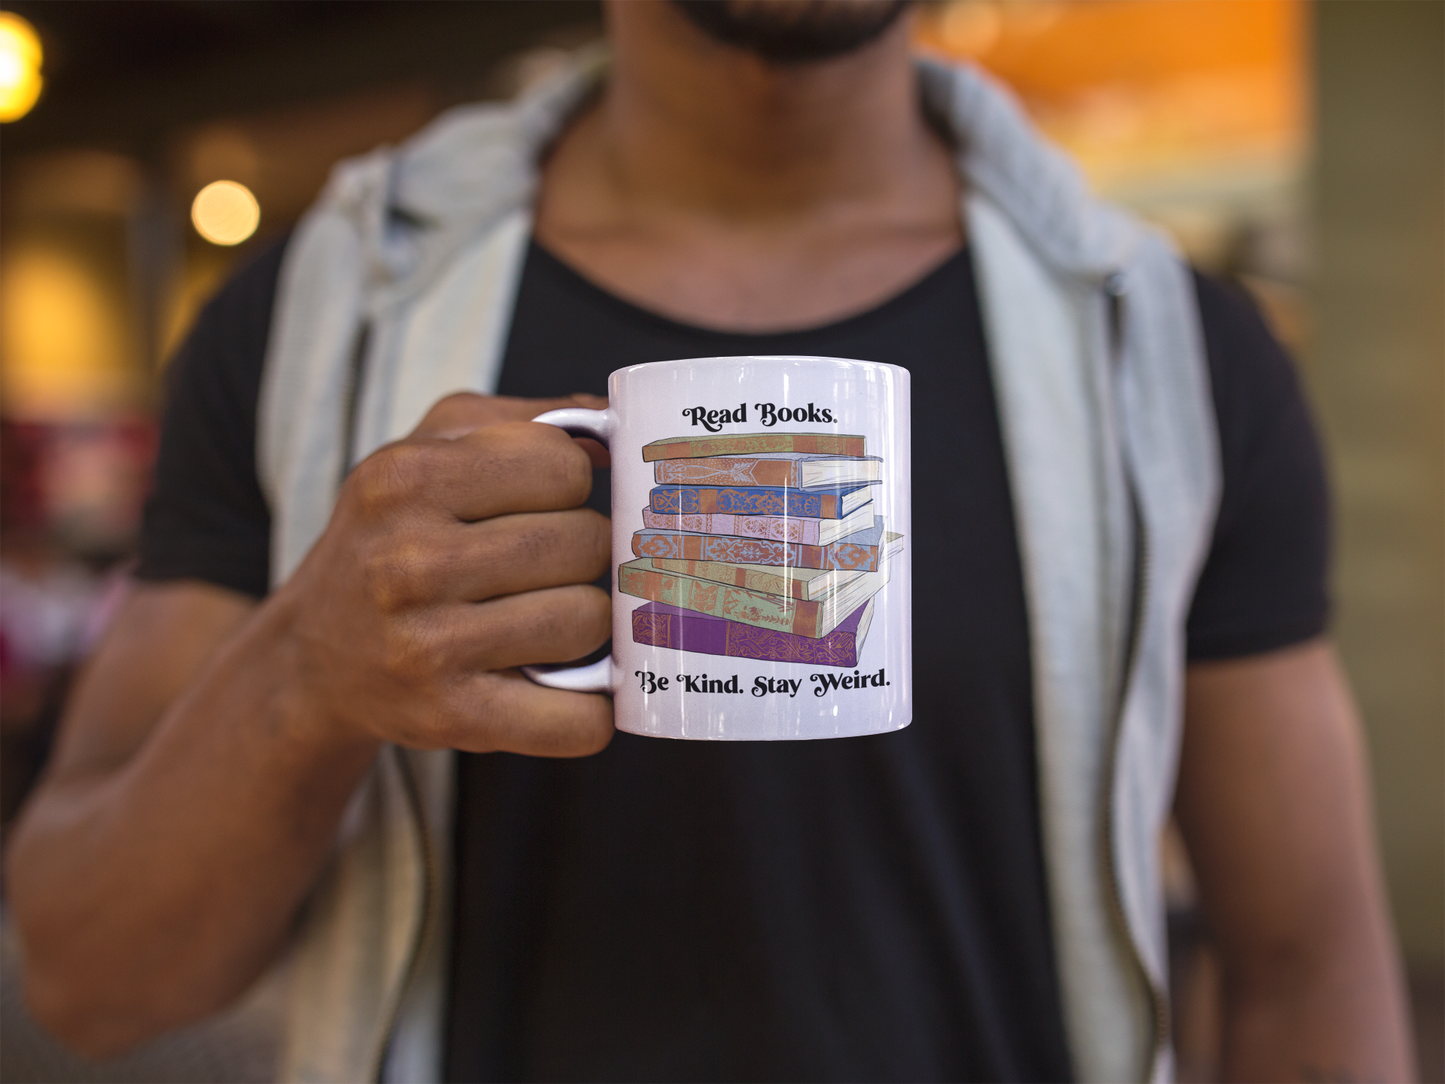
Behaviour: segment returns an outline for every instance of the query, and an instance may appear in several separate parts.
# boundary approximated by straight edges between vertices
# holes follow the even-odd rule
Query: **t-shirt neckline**
[[[528,260],[539,259],[573,288],[590,296],[595,302],[613,309],[626,319],[646,323],[670,332],[736,342],[776,342],[854,330],[880,319],[887,319],[895,309],[906,304],[961,262],[968,266],[969,244],[964,242],[896,293],[867,309],[823,323],[797,328],[758,331],[736,330],[699,325],[669,317],[623,297],[596,282],[545,246],[534,235],[530,239]]]

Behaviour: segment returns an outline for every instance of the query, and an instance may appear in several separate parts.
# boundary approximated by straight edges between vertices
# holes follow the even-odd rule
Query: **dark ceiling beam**
[[[4,138],[6,156],[55,147],[96,146],[143,154],[158,148],[173,130],[219,117],[251,114],[297,102],[316,100],[380,85],[424,80],[442,87],[476,85],[495,63],[553,33],[601,27],[599,5],[593,0],[495,0],[457,3],[381,3],[348,5],[356,19],[281,28],[259,47],[239,49],[199,64],[186,64],[184,57],[158,71],[129,71],[102,91],[76,71],[74,79],[55,78],[33,115],[6,127]],[[6,6],[23,14],[30,10],[43,31],[47,4],[14,3]]]

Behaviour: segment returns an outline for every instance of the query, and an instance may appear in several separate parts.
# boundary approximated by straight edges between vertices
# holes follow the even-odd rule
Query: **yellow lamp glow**
[[[237,182],[222,180],[207,185],[196,195],[191,208],[192,222],[200,235],[214,244],[227,246],[238,244],[248,238],[255,232],[260,220],[260,209],[257,200],[247,187]]]
[[[115,409],[133,393],[138,371],[129,358],[124,298],[80,251],[46,242],[12,241],[0,269],[0,391],[9,414],[36,420],[72,418]]]
[[[38,98],[43,85],[41,73],[42,51],[38,36],[32,25],[25,19],[11,12],[0,12],[0,122],[14,121],[28,113]]]

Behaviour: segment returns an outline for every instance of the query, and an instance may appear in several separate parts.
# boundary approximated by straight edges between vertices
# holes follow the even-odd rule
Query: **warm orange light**
[[[1188,4],[1137,0],[1063,3],[1055,0],[952,0],[942,4],[920,6],[916,41],[922,49],[952,59],[974,60],[1014,89],[1045,133],[1075,156],[1095,184],[1117,196],[1115,185],[1213,167],[1260,171],[1298,168],[1308,131],[1306,51],[1308,7],[1302,0],[1192,0]]]
[[[22,17],[10,12],[0,12],[0,122],[14,121],[28,113],[38,98],[44,84],[40,70],[42,60],[42,50],[38,36],[32,25]]]
[[[106,412],[130,399],[138,371],[130,362],[123,295],[79,253],[59,246],[28,241],[16,243],[0,267],[0,392],[8,414],[29,419],[62,419]]]
[[[939,32],[944,44],[957,56],[976,57],[988,52],[999,38],[1003,24],[1002,15],[997,5],[987,0],[956,0],[943,8],[939,18]]]
[[[203,238],[217,245],[235,245],[247,239],[255,232],[260,220],[260,209],[257,200],[247,187],[237,182],[222,180],[207,185],[195,196],[191,211],[192,222]]]

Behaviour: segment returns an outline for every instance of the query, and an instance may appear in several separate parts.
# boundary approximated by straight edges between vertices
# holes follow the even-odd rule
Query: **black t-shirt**
[[[914,724],[898,733],[819,742],[729,743],[662,741],[619,733],[601,755],[567,762],[500,754],[459,756],[447,1069],[448,1079],[1067,1079],[1071,1074],[1062,1021],[1040,844],[1027,621],[1017,539],[971,261],[965,249],[879,308],[818,329],[761,335],[707,331],[659,317],[606,293],[534,244],[524,267],[498,391],[523,397],[606,391],[606,374],[624,365],[679,357],[771,353],[860,357],[910,368],[916,403],[949,403],[951,425],[914,427]],[[1266,651],[1316,636],[1326,624],[1327,503],[1317,445],[1293,370],[1250,304],[1227,287],[1197,279],[1221,442],[1225,486],[1215,536],[1187,623],[1190,659],[1221,659]],[[154,495],[148,507],[140,575],[150,580],[196,577],[260,597],[266,589],[269,518],[254,469],[256,395],[280,249],[244,270],[208,307],[174,364]],[[607,488],[599,485],[592,503],[607,512]]]

